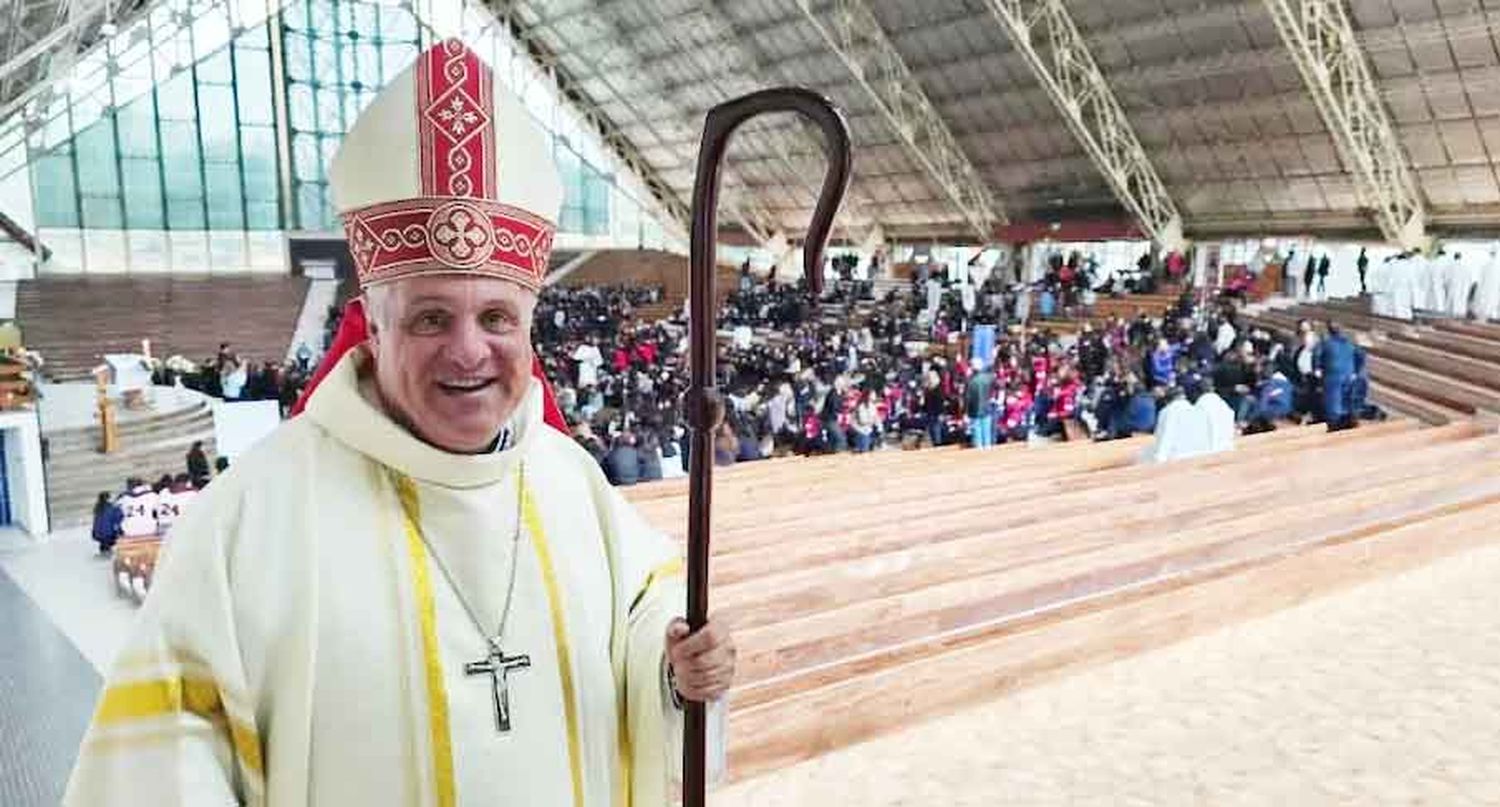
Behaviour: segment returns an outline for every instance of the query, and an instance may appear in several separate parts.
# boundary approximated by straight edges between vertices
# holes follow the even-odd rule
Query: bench
[[[113,583],[117,594],[131,599],[138,603],[143,601],[150,587],[163,540],[161,536],[120,538],[113,547]]]
[[[714,613],[737,629],[742,673],[732,698],[731,775],[740,779],[958,706],[966,699],[948,700],[947,688],[974,693],[1002,691],[1024,675],[1027,682],[1068,665],[1025,666],[1007,650],[971,657],[971,649],[1069,637],[1083,608],[1109,622],[1145,592],[1231,564],[1273,564],[1332,520],[1367,530],[1406,513],[1462,504],[1500,490],[1497,440],[1467,420],[1444,429],[1422,430],[1409,421],[1393,420],[1331,435],[1321,428],[1288,428],[1241,440],[1237,451],[1166,465],[1135,464],[1150,438],[1107,444],[1059,444],[1036,450],[954,451],[789,460],[773,472],[721,475],[716,492]],[[673,493],[648,498],[639,505],[659,527],[680,535],[687,497]],[[1074,664],[1154,642],[1154,637],[1095,631]],[[911,670],[945,669],[931,681],[943,695],[902,696],[899,683]],[[1338,497],[1332,507],[1308,509],[1300,492],[1317,485]],[[1179,615],[1156,629],[1167,641],[1185,626]]]
[[[1415,519],[1500,500],[1498,438],[1478,439],[1478,428],[1466,423],[1442,431],[1443,441],[1433,445],[1434,430],[1355,437],[1322,434],[1320,439],[1345,444],[1324,459],[1290,464],[1282,479],[1262,478],[1252,490],[1241,477],[1211,488],[1214,475],[1203,470],[1204,497],[1165,511],[1147,503],[1100,507],[1044,532],[1018,534],[1001,529],[962,552],[943,551],[922,562],[906,554],[900,563],[855,562],[869,573],[848,577],[838,564],[790,574],[804,585],[753,582],[721,588],[715,599],[727,614],[742,606],[758,614],[739,630],[743,678],[733,697],[731,766],[736,778],[789,763],[942,711],[1072,664],[1090,662],[1189,634],[1239,613],[1195,608],[1173,613],[1133,612],[1157,626],[1146,633],[1117,616],[1149,590],[1171,593],[1188,577],[1212,578],[1223,569],[1282,564],[1291,553],[1377,535]],[[1335,495],[1326,508],[1308,509],[1295,491],[1315,483],[1328,485]],[[1015,655],[1017,641],[1052,655],[1036,669],[1037,653]],[[1097,615],[1084,635],[1077,634],[1080,613]],[[1247,505],[1268,496],[1280,504],[1258,509]],[[1223,509],[1223,517],[1206,519],[1205,508]],[[909,687],[914,671],[923,683]],[[966,696],[949,699],[955,688]]]

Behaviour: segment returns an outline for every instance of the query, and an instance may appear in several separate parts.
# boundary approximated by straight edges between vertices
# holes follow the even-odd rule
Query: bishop
[[[348,132],[328,171],[362,290],[300,411],[213,482],[176,524],[149,598],[103,690],[64,799],[68,805],[570,805],[667,805],[681,773],[681,699],[716,702],[732,683],[733,640],[716,621],[690,633],[684,620],[683,566],[677,544],[644,522],[570,436],[539,372],[530,339],[538,291],[547,269],[562,194],[548,140],[524,105],[458,40],[430,48],[380,93]]]

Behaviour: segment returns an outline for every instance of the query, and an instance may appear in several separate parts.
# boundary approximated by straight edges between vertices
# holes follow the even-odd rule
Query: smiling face
[[[366,292],[371,322],[370,348],[374,358],[376,386],[389,414],[425,442],[454,453],[473,453],[487,450],[530,388],[532,355],[530,337],[536,294],[514,283],[486,276],[439,275],[404,279]]]

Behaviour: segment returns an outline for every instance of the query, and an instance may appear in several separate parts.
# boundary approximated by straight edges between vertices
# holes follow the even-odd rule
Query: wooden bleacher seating
[[[85,381],[104,353],[140,353],[141,339],[150,338],[157,356],[179,354],[194,361],[214,357],[221,342],[229,342],[232,350],[250,361],[279,361],[286,357],[310,281],[286,275],[199,276],[189,275],[151,276],[127,275],[106,277],[54,277],[20,281],[17,291],[17,317],[30,347],[43,355],[47,362],[44,371],[55,381]]]
[[[1433,430],[1397,419],[1331,435],[1320,427],[1290,427],[1244,439],[1234,452],[1163,465],[1134,462],[1150,440],[1002,447],[986,452],[957,449],[773,460],[725,469],[715,477],[714,613],[734,627],[741,654],[740,680],[731,696],[731,777],[744,779],[1066,671],[1156,646],[1497,537],[1486,523],[1500,515],[1500,437],[1467,420]],[[686,485],[674,480],[630,488],[627,494],[652,523],[680,538],[686,522]]]
[[[664,292],[661,301],[636,308],[634,318],[639,322],[654,322],[669,318],[681,311],[688,294],[687,258],[677,254],[653,250],[603,250],[559,280],[566,287],[617,285],[661,286]],[[1049,319],[1034,318],[1032,325],[1050,330],[1058,337],[1071,337],[1080,332],[1085,320],[1102,327],[1113,317],[1131,319],[1142,313],[1158,318],[1179,299],[1181,289],[1167,285],[1158,293],[1100,297],[1088,315],[1060,316]],[[874,310],[874,301],[860,301],[850,308],[838,303],[824,304],[815,315],[826,321],[861,326]],[[721,304],[738,285],[738,267],[721,263],[716,279],[716,293]],[[906,289],[910,281],[911,265],[894,266],[891,277],[876,280],[878,299],[891,288]],[[777,342],[779,334],[757,334],[761,342]],[[729,341],[729,330],[720,329],[720,341]]]
[[[1485,323],[1446,319],[1426,320],[1426,323],[1438,330],[1466,335],[1492,342],[1500,340],[1500,323]]]
[[[635,318],[642,322],[653,322],[668,318],[681,310],[689,291],[688,256],[657,250],[601,250],[558,282],[564,287],[637,285],[643,287],[660,286],[663,290],[663,297],[659,302],[637,308]],[[716,277],[716,293],[721,303],[737,286],[738,267],[720,263]]]

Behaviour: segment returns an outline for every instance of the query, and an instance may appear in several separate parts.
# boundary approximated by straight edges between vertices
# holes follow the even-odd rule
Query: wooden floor
[[[955,449],[767,461],[716,473],[712,611],[735,628],[740,650],[740,680],[731,696],[731,778],[752,777],[1075,670],[1173,642],[1497,537],[1493,522],[1500,509],[1500,436],[1469,420],[1434,428],[1400,419],[1332,435],[1317,427],[1289,428],[1243,440],[1235,452],[1163,466],[1135,463],[1148,441],[1005,447],[986,452]],[[636,487],[628,495],[654,524],[680,536],[686,523],[686,486],[681,480]]]

